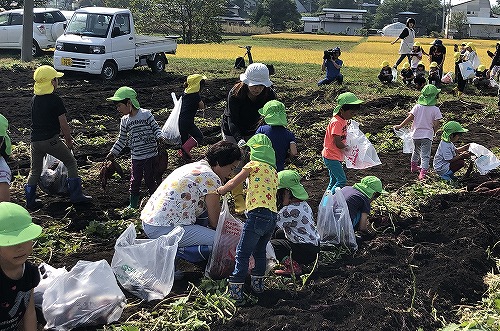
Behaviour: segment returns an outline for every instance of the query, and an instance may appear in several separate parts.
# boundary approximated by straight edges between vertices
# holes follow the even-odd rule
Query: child
[[[414,73],[414,82],[416,86],[417,89],[420,90],[423,88],[426,82],[425,74],[426,76],[425,66],[423,62],[421,60],[418,64],[416,69]]]
[[[138,208],[140,193],[140,187],[143,176],[150,195],[153,194],[157,186],[154,176],[154,160],[158,153],[157,140],[161,138],[161,131],[158,125],[150,111],[146,109],[142,109],[138,101],[136,92],[131,87],[123,86],[116,90],[114,96],[106,99],[113,102],[117,109],[122,115],[118,139],[115,142],[106,158],[111,161],[121,152],[124,147],[128,145],[131,155],[131,170],[129,207],[134,209]]]
[[[37,330],[37,322],[34,301],[33,290],[38,284],[40,280],[38,268],[26,260],[32,251],[33,240],[41,234],[42,228],[38,225],[34,224],[28,211],[19,205],[9,202],[0,202],[0,325],[3,330],[20,330],[21,324],[24,330]]]
[[[4,116],[0,114],[0,201],[10,201],[10,192],[11,176],[11,171],[6,161],[7,161],[12,151],[11,146],[11,142],[9,137],[7,133],[8,125],[8,120]]]
[[[25,186],[26,208],[29,210],[38,210],[44,205],[36,199],[36,188],[43,169],[43,159],[45,155],[49,154],[60,160],[66,167],[68,171],[68,175],[67,184],[71,203],[85,203],[91,201],[91,197],[87,196],[82,193],[82,183],[81,179],[78,175],[77,164],[76,160],[72,153],[73,145],[73,140],[66,116],[66,109],[60,97],[54,92],[58,85],[58,78],[62,77],[63,73],[56,71],[53,67],[46,65],[42,65],[34,71],[34,95],[31,101],[31,168],[27,183]],[[64,142],[59,138],[61,131],[64,137]]]
[[[337,98],[337,105],[334,109],[332,118],[326,130],[322,153],[324,163],[328,169],[330,180],[327,189],[333,192],[336,187],[343,187],[346,183],[346,176],[341,163],[344,159],[344,150],[348,148],[346,144],[346,140],[348,121],[353,117],[353,111],[360,109],[360,105],[363,101],[359,99],[351,92],[347,92],[340,94]]]
[[[466,43],[466,51],[464,54],[464,60],[467,61],[471,62],[473,69],[477,69],[481,63],[478,54],[477,54],[475,45],[471,42]]]
[[[439,126],[442,115],[436,104],[438,96],[441,90],[436,88],[433,84],[428,84],[422,89],[421,94],[416,105],[412,109],[406,119],[398,125],[394,127],[397,130],[412,122],[411,132],[414,144],[414,150],[411,157],[411,172],[419,172],[418,179],[421,180],[425,179],[430,163],[432,140]]]
[[[216,193],[222,195],[228,192],[248,178],[248,185],[246,201],[247,217],[236,252],[236,261],[235,268],[229,281],[229,293],[239,304],[243,303],[243,286],[248,270],[249,257],[253,255],[256,263],[251,276],[251,287],[254,292],[261,294],[264,290],[264,276],[266,268],[266,246],[272,235],[276,225],[277,213],[276,196],[278,184],[278,177],[275,167],[275,154],[270,140],[265,134],[256,134],[248,140],[246,144],[250,149],[250,160],[236,176],[231,179],[224,185],[217,188]]]
[[[479,65],[477,69],[475,71],[475,75],[473,79],[473,84],[478,88],[485,87],[489,87],[490,85],[490,81],[488,77],[487,71],[488,71],[485,65]]]
[[[457,121],[449,121],[442,128],[443,132],[441,136],[441,140],[433,160],[433,166],[438,175],[443,179],[448,181],[456,178],[454,175],[459,169],[463,168],[465,164],[464,159],[469,158],[471,154],[468,150],[469,144],[456,148],[454,143],[458,141],[462,133],[468,132],[468,130],[464,128]]]
[[[388,61],[383,61],[381,65],[382,68],[378,76],[378,78],[382,83],[387,84],[392,82],[393,78],[392,72],[392,68],[390,66]]]
[[[463,62],[463,54],[460,52],[455,52],[454,54],[455,68],[455,74],[457,86],[453,91],[455,95],[455,96],[460,97],[461,95],[464,91],[466,83],[466,81],[463,77],[460,68],[459,64]],[[464,43],[461,44],[464,45]]]
[[[302,268],[299,264],[309,264],[315,261],[316,257],[320,250],[319,243],[320,238],[315,226],[312,209],[307,202],[308,195],[300,181],[300,175],[294,170],[283,170],[278,173],[279,182],[277,195],[278,211],[277,227],[274,237],[271,241],[277,258],[285,268],[274,271],[278,275],[289,275],[294,274],[297,276],[302,273]]]
[[[339,72],[343,64],[343,61],[339,59],[341,52],[339,47],[335,47],[337,48],[332,49],[331,55],[325,53],[321,69],[322,71],[326,71],[326,77],[322,80],[318,82],[318,86],[331,83],[337,81],[341,85],[343,82],[343,75]]]
[[[293,156],[297,156],[297,149],[294,134],[286,128],[287,122],[284,104],[276,100],[271,100],[266,103],[258,112],[263,116],[263,119],[266,124],[259,127],[256,132],[264,134],[271,140],[276,157],[276,170],[280,171],[284,169],[284,162],[288,155]]]
[[[496,42],[496,48],[495,53],[492,53],[492,52],[488,50],[487,52],[488,54],[492,59],[490,67],[490,79],[496,79],[498,74],[500,71],[500,42]]]
[[[429,84],[436,85],[434,86],[439,87],[441,83],[440,70],[439,72],[438,64],[435,62],[431,62],[429,67],[430,69],[428,78]]]
[[[413,82],[413,78],[414,78],[412,69],[410,68],[410,64],[406,62],[403,64],[403,68],[401,71],[400,75],[402,80],[404,84],[409,85]]]
[[[428,55],[428,54],[424,52],[421,46],[420,42],[414,42],[412,50],[412,54],[410,55],[411,67],[412,71],[415,72],[417,68],[418,63],[422,60],[423,55]]]
[[[368,227],[368,216],[370,213],[370,205],[380,194],[388,192],[384,191],[380,179],[374,176],[365,176],[360,182],[355,184],[352,186],[347,186],[342,188],[342,193],[346,200],[354,230],[355,228],[363,235],[370,235],[371,233]]]
[[[445,61],[446,55],[446,48],[443,44],[441,39],[435,39],[431,45],[429,52],[429,56],[430,62],[436,62],[439,73],[439,77],[442,77],[443,73],[443,65]]]
[[[185,89],[182,97],[182,101],[178,124],[181,137],[182,145],[181,149],[178,152],[179,156],[187,160],[191,160],[192,158],[190,153],[191,149],[202,143],[203,139],[203,135],[199,128],[194,124],[194,118],[198,110],[201,110],[205,108],[204,102],[201,100],[200,91],[205,85],[206,76],[198,74],[194,74],[187,77],[187,81],[184,85]]]

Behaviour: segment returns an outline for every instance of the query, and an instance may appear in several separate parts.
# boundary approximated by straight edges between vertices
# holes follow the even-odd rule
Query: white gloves
[[[240,148],[244,146],[245,146],[246,142],[244,139],[240,139],[237,144],[239,148],[240,146]]]

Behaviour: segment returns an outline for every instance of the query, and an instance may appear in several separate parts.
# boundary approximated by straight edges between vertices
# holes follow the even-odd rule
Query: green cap
[[[431,84],[428,84],[424,86],[425,87],[421,90],[421,94],[418,99],[418,104],[427,106],[431,106],[435,105],[437,101],[436,99],[437,95],[441,92],[441,89],[438,89],[435,85]]]
[[[346,92],[339,95],[338,94],[337,101],[337,106],[334,108],[333,115],[336,115],[340,110],[343,105],[348,104],[359,104],[363,103],[363,100],[358,99],[353,93],[349,92]]]
[[[250,160],[263,162],[269,164],[275,168],[276,166],[275,152],[272,146],[272,142],[266,135],[262,134],[256,134],[248,140],[246,144],[250,149]]]
[[[381,181],[378,177],[374,176],[366,176],[358,183],[354,184],[353,187],[364,194],[369,198],[371,199],[372,198],[374,193],[376,192],[381,193],[387,193],[383,188]]]
[[[441,136],[441,139],[446,142],[449,142],[449,139],[452,134],[457,133],[461,133],[468,132],[469,130],[462,127],[461,124],[455,121],[448,121],[448,122],[444,124],[443,129],[442,127],[443,132]]]
[[[4,138],[5,143],[6,147],[5,151],[8,156],[12,153],[12,149],[10,137],[7,134],[8,125],[8,121],[1,113],[0,115],[0,138],[2,137]],[[0,148],[2,144],[2,140],[0,139]]]
[[[259,112],[264,118],[265,123],[272,126],[287,126],[287,120],[286,116],[285,107],[283,103],[279,101],[275,100],[271,100],[266,103],[263,108],[259,109]]]
[[[302,184],[300,182],[300,176],[297,171],[293,170],[285,170],[278,172],[278,178],[279,180],[278,189],[285,188],[290,190],[295,198],[302,200],[307,200],[309,196]]]
[[[105,99],[108,101],[121,101],[129,98],[132,104],[136,109],[140,109],[140,105],[137,99],[137,93],[132,88],[125,86],[123,86],[116,90],[116,91],[112,97]]]
[[[42,228],[38,225],[32,223],[32,218],[27,210],[21,206],[10,202],[0,202],[0,246],[11,246],[23,243],[35,239],[41,234]]]

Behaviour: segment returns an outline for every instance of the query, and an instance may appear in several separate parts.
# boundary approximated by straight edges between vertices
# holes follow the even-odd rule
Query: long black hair
[[[0,156],[7,160],[11,159],[10,158],[8,154],[6,152],[6,147],[5,136],[0,136]]]

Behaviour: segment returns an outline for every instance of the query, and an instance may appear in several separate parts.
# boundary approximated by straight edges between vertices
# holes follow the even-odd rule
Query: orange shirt
[[[345,145],[347,133],[347,121],[341,117],[337,113],[331,120],[326,130],[322,152],[322,156],[328,159],[333,160],[344,161],[344,155],[341,149],[338,148],[335,143],[334,136],[336,135],[341,137],[341,140]]]

